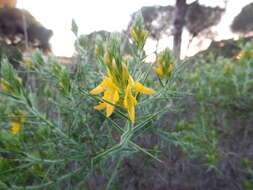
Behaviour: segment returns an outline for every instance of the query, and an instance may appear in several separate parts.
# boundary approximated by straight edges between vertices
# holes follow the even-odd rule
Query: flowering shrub
[[[136,96],[140,93],[151,94],[155,93],[155,91],[144,86],[138,81],[134,81],[131,75],[129,74],[127,66],[127,60],[123,60],[123,58],[113,52],[113,45],[118,45],[116,41],[115,44],[109,44],[108,48],[108,52],[104,53],[104,58],[103,60],[105,65],[107,66],[108,76],[104,77],[103,82],[90,92],[92,94],[98,94],[104,92],[103,100],[105,101],[101,103],[94,109],[106,109],[106,114],[108,118],[111,115],[114,109],[114,104],[118,103],[121,105],[123,105],[128,112],[131,121],[134,122],[135,120],[135,107],[137,104]],[[114,48],[116,49],[120,49],[120,46]]]
[[[187,155],[192,158],[200,157],[208,163],[211,168],[215,167],[218,161],[228,153],[221,151],[219,142],[224,138],[223,133],[229,133],[229,131],[245,127],[239,125],[233,128],[236,119],[240,120],[240,117],[249,117],[253,110],[253,85],[252,81],[253,75],[253,59],[250,53],[253,48],[253,42],[249,42],[243,48],[239,58],[231,59],[219,57],[216,59],[211,59],[205,60],[202,58],[197,59],[195,65],[190,65],[188,69],[185,70],[183,83],[181,87],[182,89],[186,89],[193,97],[182,106],[187,110],[192,113],[193,117],[191,120],[185,121],[183,119],[177,123],[176,130],[174,134],[176,141]],[[241,130],[248,130],[246,128]]]
[[[214,168],[225,152],[219,149],[220,127],[231,112],[242,116],[252,112],[252,95],[253,61],[251,56],[252,44],[248,44],[240,55],[240,59],[236,60],[220,58],[216,60],[198,60],[201,64],[189,65],[187,61],[183,63],[176,63],[170,50],[166,49],[159,54],[156,65],[144,64],[146,56],[143,49],[148,35],[142,23],[142,19],[138,17],[130,30],[130,49],[132,54],[126,56],[122,48],[124,36],[113,35],[109,37],[107,41],[98,40],[95,48],[97,64],[89,62],[89,50],[86,36],[79,35],[77,25],[73,22],[72,29],[77,38],[75,45],[78,55],[75,59],[77,63],[74,70],[61,64],[51,56],[46,60],[38,50],[31,59],[26,59],[21,63],[25,71],[15,70],[5,59],[1,65],[0,96],[0,189],[45,189],[49,190],[64,189],[85,189],[93,178],[99,175],[106,179],[99,189],[121,189],[113,183],[117,177],[122,168],[125,158],[135,158],[137,152],[142,153],[152,160],[147,162],[160,162],[164,168],[162,157],[163,150],[174,145],[191,158],[198,158]],[[145,133],[151,136],[158,135],[157,145],[150,147],[140,141],[146,138]],[[165,117],[172,112],[180,114],[180,121],[174,125],[176,118],[170,119]],[[185,119],[182,113],[186,110],[192,115],[191,120]],[[247,173],[253,171],[247,164]],[[247,186],[251,186],[249,180],[244,182]],[[162,126],[163,121],[166,125]]]
[[[121,47],[123,38],[113,34],[106,42],[98,41],[96,48],[96,58],[99,65],[88,63],[87,58],[89,54],[85,36],[78,36],[78,28],[74,22],[72,27],[77,39],[75,45],[79,55],[76,59],[79,60],[74,72],[50,56],[47,61],[38,50],[33,57],[24,59],[22,65],[25,70],[26,78],[23,82],[19,75],[19,71],[14,70],[7,60],[3,61],[1,69],[0,108],[1,135],[0,140],[1,152],[0,165],[1,185],[13,189],[38,189],[42,188],[51,189],[59,189],[62,181],[68,180],[72,184],[76,184],[83,180],[84,176],[89,175],[95,167],[104,171],[111,157],[114,163],[120,164],[124,157],[141,151],[157,161],[159,158],[133,141],[135,136],[140,136],[144,129],[161,115],[170,109],[171,104],[164,104],[162,108],[154,106],[164,92],[165,88],[159,90],[159,82],[152,79],[152,65],[144,64],[145,54],[143,48],[148,34],[142,24],[142,20],[139,16],[131,28],[131,46],[133,54],[125,57]],[[149,109],[152,104],[155,109]],[[99,110],[105,109],[105,114]],[[104,93],[101,98],[100,93]]]

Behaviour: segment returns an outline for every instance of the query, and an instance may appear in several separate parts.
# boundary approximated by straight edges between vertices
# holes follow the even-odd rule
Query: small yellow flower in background
[[[20,77],[16,76],[15,77],[16,81],[21,85],[22,83],[22,79]]]
[[[16,122],[12,122],[11,127],[12,127],[11,130],[12,134],[15,135],[20,131],[20,128],[21,124]]]
[[[5,91],[7,92],[11,92],[10,86],[8,82],[4,80],[2,80],[0,84],[0,88]]]
[[[233,70],[233,67],[230,65],[225,65],[224,68],[225,71],[229,72]]]
[[[61,82],[59,82],[59,87],[60,89],[64,89],[64,84]]]
[[[30,66],[32,66],[33,63],[31,59],[27,57],[23,58],[23,63],[24,61],[25,65]]]
[[[138,37],[135,31],[135,27],[133,26],[131,26],[130,31],[131,36],[134,41],[137,41],[138,39]]]
[[[13,121],[11,124],[11,130],[12,134],[17,135],[20,130],[22,124],[26,122],[25,121],[28,119],[24,116],[26,115],[25,113],[20,111],[21,110],[16,110],[14,114],[15,114]],[[16,117],[17,116],[19,117]]]
[[[146,41],[148,37],[148,31],[146,30],[145,29],[143,25],[143,21],[141,17],[138,17],[135,22],[130,28],[130,33],[131,37],[136,44],[138,49],[142,49],[143,48]]]
[[[235,57],[238,59],[242,58],[243,57],[247,57],[245,58],[252,57],[253,55],[253,51],[242,51]]]
[[[166,48],[163,52],[161,52],[158,58],[157,65],[159,67],[157,67],[153,69],[159,76],[164,77],[169,77],[171,74],[174,68],[174,66],[173,66],[175,63],[172,57],[172,54],[170,49]]]
[[[132,26],[130,29],[130,34],[133,40],[134,41],[142,48],[146,41],[148,37],[148,31],[143,28],[140,28],[136,26]]]
[[[20,118],[19,121],[22,125],[27,119],[28,118]]]
[[[0,89],[1,89],[6,92],[15,94],[17,93],[16,89],[18,88],[16,87],[22,85],[22,79],[20,77],[16,76],[14,76],[13,80],[10,82],[7,81],[3,79],[0,80]]]

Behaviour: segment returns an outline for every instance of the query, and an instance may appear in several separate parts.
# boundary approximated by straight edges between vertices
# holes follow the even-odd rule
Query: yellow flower
[[[16,135],[20,130],[21,125],[28,119],[25,117],[26,113],[19,111],[21,110],[16,110],[15,116],[13,116],[14,118],[13,117],[13,122],[11,124],[11,128],[12,126],[11,130],[12,134]],[[17,116],[19,117],[16,117]]]
[[[16,122],[12,122],[11,127],[12,125],[12,130],[11,128],[12,134],[16,135],[20,130],[20,128],[21,124]]]
[[[148,33],[147,30],[142,30],[141,32],[141,36],[144,42],[146,41],[148,37]]]
[[[15,77],[16,81],[20,84],[22,84],[22,79],[20,77],[16,76]]]
[[[25,57],[24,59],[23,57],[23,63],[24,61],[25,65],[29,66],[33,66],[31,65],[33,64],[30,58]]]
[[[173,66],[174,65],[170,64],[168,70],[168,72],[172,72],[173,70]]]
[[[119,102],[120,98],[120,89],[113,83],[111,75],[110,77],[106,77],[97,87],[90,91],[91,94],[98,94],[103,92],[104,94],[103,98],[102,99],[106,101],[104,102],[103,102],[96,106],[94,108],[98,110],[102,109],[106,109],[106,114],[108,118],[111,115],[115,108],[116,107],[112,106]],[[135,107],[137,103],[136,97],[138,93],[151,94],[155,93],[155,91],[151,89],[146,87],[139,82],[134,82],[134,81],[130,75],[129,76],[128,83],[127,87],[123,89],[124,95],[125,96],[122,96],[123,101],[123,105],[126,109],[128,112],[131,121],[134,122],[135,120]]]
[[[110,65],[111,61],[108,53],[105,53],[103,59],[105,64],[108,66]]]
[[[20,77],[16,76],[14,76],[14,78],[13,82],[9,82],[3,79],[1,80],[0,85],[0,89],[1,89],[9,93],[17,93],[17,91],[15,87],[18,85],[18,86],[22,85],[22,79]],[[13,83],[14,81],[14,85]]]
[[[173,70],[173,65],[171,64],[168,66],[165,65],[165,67],[161,65],[158,65],[158,67],[153,69],[157,74],[163,77],[165,77],[169,75]]]
[[[115,48],[114,45],[118,43],[109,43],[106,51],[104,54],[103,61],[107,68],[107,76],[103,80],[97,87],[90,91],[90,93],[95,95],[103,93],[103,96],[100,104],[94,107],[94,108],[98,110],[105,109],[106,111],[106,116],[109,117],[113,113],[116,104],[124,107],[127,111],[130,119],[133,123],[135,120],[135,107],[137,104],[136,95],[137,97],[138,93],[151,94],[155,93],[155,91],[142,85],[140,82],[133,80],[128,70],[128,64],[127,60],[124,60],[121,54],[114,49],[120,49],[120,47]],[[139,35],[138,31],[136,31],[137,27],[131,27],[131,33],[132,37],[137,39]],[[144,31],[142,34],[142,38],[146,38],[148,34]]]
[[[136,98],[132,95],[131,87],[129,84],[125,91],[124,104],[124,106],[127,110],[131,121],[134,122],[135,120],[135,107],[137,103],[137,102]]]
[[[98,94],[104,92],[104,95],[102,99],[107,101],[108,102],[103,102],[99,104],[100,105],[93,107],[98,110],[102,109],[106,109],[106,114],[108,118],[112,113],[114,109],[114,106],[110,104],[115,104],[118,102],[119,98],[119,91],[118,87],[114,84],[111,77],[106,77],[96,88],[90,91],[91,94]],[[106,103],[109,102],[111,103]]]
[[[249,57],[253,56],[253,51],[242,51],[235,57],[238,59],[242,58],[243,57]]]
[[[0,88],[7,92],[10,92],[11,90],[8,82],[4,81],[0,83]]]
[[[122,68],[122,72],[121,76],[122,74],[121,80],[125,83],[126,82],[127,84],[130,75],[127,68],[126,64],[121,65],[123,66]]]
[[[60,89],[64,89],[64,84],[61,82],[59,82],[59,87]]]
[[[161,67],[157,67],[159,68],[155,68],[153,69],[158,75],[163,76],[164,76],[164,75],[163,71]]]
[[[148,31],[143,28],[142,26],[138,26],[134,25],[135,26],[131,26],[130,30],[130,34],[133,40],[137,45],[138,48],[143,48],[144,45],[146,40],[147,40],[148,36]]]
[[[230,65],[225,65],[224,68],[225,71],[229,72],[233,70],[233,67]]]
[[[134,26],[131,26],[130,31],[131,37],[132,37],[134,41],[138,41],[138,37],[135,31],[136,30]]]
[[[174,64],[174,60],[173,62],[171,51],[167,48],[162,52],[161,52],[158,58],[157,65],[158,67],[153,69],[156,73],[162,77],[169,77],[174,68],[173,66]]]
[[[26,118],[20,118],[19,122],[22,124],[28,119]]]
[[[124,107],[127,109],[130,119],[134,124],[135,120],[135,106],[136,106],[138,102],[137,103],[136,97],[134,97],[138,94],[136,93],[135,92],[147,94],[154,94],[155,92],[154,90],[146,87],[139,82],[134,82],[131,76],[129,78],[129,82],[127,87],[125,91],[124,103]],[[132,94],[137,94],[134,96],[135,95]]]

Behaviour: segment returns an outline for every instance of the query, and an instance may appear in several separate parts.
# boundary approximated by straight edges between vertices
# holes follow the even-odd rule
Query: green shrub
[[[95,169],[108,176],[108,189],[117,172],[123,158],[138,152],[142,152],[157,160],[160,160],[149,151],[136,144],[132,139],[136,136],[142,134],[146,126],[154,121],[157,117],[170,109],[170,104],[154,109],[155,105],[166,89],[156,88],[157,92],[143,85],[149,84],[154,87],[159,81],[152,81],[149,75],[152,70],[151,65],[144,64],[145,53],[143,49],[147,34],[142,25],[142,21],[139,17],[132,28],[132,47],[133,53],[130,58],[125,58],[124,53],[121,49],[121,38],[114,34],[103,44],[100,40],[99,48],[104,48],[103,52],[98,50],[96,56],[99,66],[94,63],[88,63],[89,50],[86,45],[84,35],[78,36],[78,28],[73,21],[73,31],[77,38],[75,45],[79,54],[76,58],[77,62],[74,71],[58,62],[55,58],[50,57],[46,60],[38,50],[31,59],[24,60],[23,66],[26,74],[26,81],[22,81],[15,70],[6,60],[2,62],[1,72],[0,107],[0,120],[1,124],[0,133],[0,147],[1,151],[0,164],[1,185],[13,189],[61,189],[64,184],[66,188],[71,189],[75,183],[83,187]],[[92,109],[98,104],[107,111]],[[115,163],[115,167],[109,166],[108,163]],[[155,95],[148,96],[140,93]],[[103,97],[98,94],[104,92]]]
[[[78,28],[73,21],[72,29],[77,38],[75,46],[79,55],[75,59],[77,63],[74,70],[61,64],[53,57],[45,59],[38,50],[31,59],[22,63],[27,80],[20,79],[25,74],[15,70],[6,60],[2,61],[1,71],[0,112],[0,189],[84,189],[93,175],[99,174],[106,179],[105,189],[119,188],[120,183],[114,183],[121,169],[122,160],[127,157],[135,157],[137,152],[144,153],[155,161],[162,162],[159,157],[163,152],[159,150],[172,144],[181,148],[182,152],[192,159],[198,158],[213,169],[224,154],[219,147],[220,140],[223,136],[222,129],[227,130],[231,115],[246,115],[253,111],[253,66],[252,49],[253,43],[247,44],[239,60],[219,58],[215,60],[210,60],[199,59],[195,65],[174,62],[170,50],[167,49],[161,53],[158,66],[154,66],[154,70],[163,75],[156,76],[152,69],[152,65],[144,63],[146,55],[143,49],[147,36],[147,32],[143,27],[141,18],[137,18],[130,32],[132,54],[126,58],[122,49],[122,40],[125,36],[112,35],[106,42],[97,41],[96,52],[96,59],[98,64],[91,63],[88,59],[90,53],[87,44],[86,37],[78,34]],[[159,142],[165,140],[171,144],[163,143],[164,147],[156,145],[149,149],[144,148],[138,144],[138,139],[144,138],[146,133],[159,135]],[[182,116],[174,127],[173,120],[167,119],[168,126],[162,128],[159,124],[165,113],[180,113],[182,109],[192,116],[188,121]],[[245,180],[245,188],[250,187],[250,183]]]

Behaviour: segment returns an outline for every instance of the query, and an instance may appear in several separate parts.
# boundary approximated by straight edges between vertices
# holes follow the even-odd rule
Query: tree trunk
[[[178,61],[180,60],[181,50],[181,39],[183,27],[185,24],[185,19],[187,8],[186,0],[176,0],[175,11],[174,29],[174,35],[173,50],[176,61]]]

